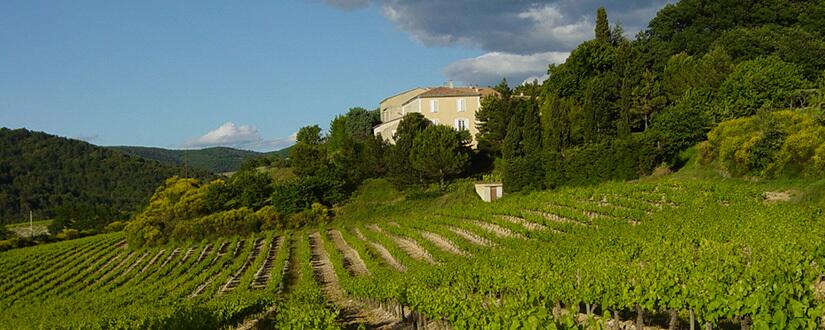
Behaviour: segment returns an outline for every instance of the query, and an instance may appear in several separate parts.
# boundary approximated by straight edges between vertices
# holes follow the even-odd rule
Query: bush
[[[655,138],[646,134],[642,134],[629,138],[597,143],[566,149],[561,153],[547,153],[545,162],[548,166],[546,175],[547,185],[553,187],[564,185],[585,185],[614,180],[631,180],[651,173],[655,167],[661,163],[661,153],[656,147]]]
[[[75,229],[66,229],[55,235],[56,240],[65,240],[79,238],[80,236],[80,231],[79,231]]]
[[[123,231],[125,229],[126,223],[120,221],[116,221],[111,223],[104,228],[104,231],[108,233]]]
[[[774,178],[783,177],[824,177],[825,173],[822,159],[825,155],[825,127],[817,122],[813,111],[790,111],[786,110],[727,121],[720,124],[709,133],[707,142],[700,145],[700,164],[714,167],[732,176],[750,176]]]

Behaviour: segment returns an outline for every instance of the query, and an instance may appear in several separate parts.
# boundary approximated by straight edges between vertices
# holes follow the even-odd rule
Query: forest
[[[146,203],[154,190],[168,177],[185,174],[183,168],[135,157],[80,141],[22,129],[0,128],[0,225],[28,220],[30,209],[36,219],[50,219],[62,215],[83,221],[101,215],[100,221],[91,223],[65,225],[80,230],[100,230],[111,221],[128,219],[131,213],[140,210]],[[211,174],[202,170],[192,170],[190,176],[207,179]]]

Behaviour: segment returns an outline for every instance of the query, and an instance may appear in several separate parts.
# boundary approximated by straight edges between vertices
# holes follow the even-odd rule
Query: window
[[[463,98],[459,98],[461,99],[457,99],[457,111],[460,112],[464,112],[466,109],[466,100]]]
[[[437,99],[432,99],[434,100],[430,100],[430,112],[435,113],[437,113],[438,112],[439,104]]]
[[[467,128],[467,120],[465,119],[456,119],[455,124],[455,128],[460,131],[468,129]]]

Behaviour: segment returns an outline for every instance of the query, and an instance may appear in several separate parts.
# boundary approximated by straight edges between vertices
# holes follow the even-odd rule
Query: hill
[[[180,150],[149,147],[121,146],[107,147],[130,155],[174,165],[179,166],[187,165],[194,169],[199,169],[217,173],[237,171],[244,160],[262,156],[265,154],[252,151],[235,149],[226,147],[217,147],[195,150]]]
[[[53,218],[57,209],[66,205],[92,205],[118,211],[135,211],[143,206],[156,188],[168,177],[184,174],[183,168],[128,155],[81,141],[23,129],[0,128],[0,223],[11,223],[26,219],[30,208],[34,210],[36,219]],[[193,175],[204,177],[209,174],[205,171],[193,171]]]
[[[196,150],[190,150],[168,149],[152,147],[124,146],[111,146],[106,148],[108,148],[122,152],[130,155],[174,165],[182,166],[187,165],[192,168],[204,170],[216,173],[234,172],[239,170],[243,162],[251,158],[255,158],[265,156],[274,156],[287,157],[291,147],[265,153],[231,148],[227,147],[214,147]]]
[[[241,324],[266,324],[275,328],[352,328],[425,321],[432,328],[606,328],[633,328],[634,321],[658,328],[684,328],[693,321],[713,327],[751,321],[755,328],[815,328],[821,317],[820,276],[825,270],[825,233],[820,204],[809,199],[811,181],[756,182],[694,174],[692,164],[675,174],[626,183],[612,182],[593,186],[511,195],[489,205],[479,200],[468,183],[455,184],[446,195],[422,198],[399,193],[385,180],[368,181],[333,222],[294,230],[267,231],[251,235],[143,248],[128,246],[121,232],[0,253],[2,278],[19,278],[0,287],[0,328],[96,328],[104,325],[115,328],[224,328]],[[788,198],[774,200],[775,192],[783,192]]]

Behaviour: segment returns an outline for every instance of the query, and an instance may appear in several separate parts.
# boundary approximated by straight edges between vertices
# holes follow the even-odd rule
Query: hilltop
[[[185,174],[182,166],[175,166],[128,155],[81,141],[24,129],[0,128],[0,223],[12,223],[28,218],[29,209],[33,209],[36,219],[52,218],[60,207],[71,205],[101,206],[115,213],[135,211],[143,207],[154,190],[168,177]],[[209,177],[208,171],[196,170],[189,174],[199,177]]]
[[[234,172],[239,170],[242,163],[248,159],[275,155],[284,157],[288,156],[289,148],[264,153],[254,151],[237,149],[226,147],[214,147],[202,149],[187,150],[158,148],[154,147],[124,146],[110,146],[109,149],[120,151],[126,154],[177,166],[188,166],[191,168],[204,170],[216,173]]]

